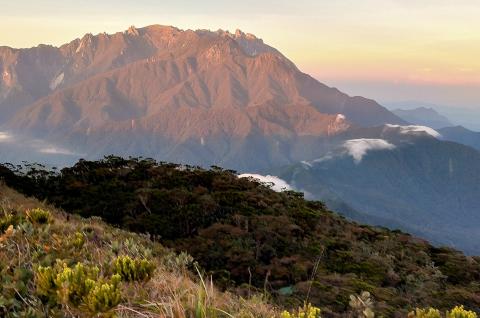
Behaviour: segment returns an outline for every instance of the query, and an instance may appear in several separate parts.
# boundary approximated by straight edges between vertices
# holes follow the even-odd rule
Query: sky
[[[86,33],[115,32],[125,30],[131,25],[140,27],[152,24],[173,25],[183,29],[240,30],[253,33],[281,51],[303,71],[312,75],[326,84],[337,87],[349,94],[373,98],[386,105],[405,101],[439,105],[456,109],[480,111],[480,0],[358,0],[244,0],[240,1],[216,0],[140,0],[133,1],[109,0],[56,1],[50,0],[20,0],[14,1],[0,0],[0,44],[15,47],[29,47],[42,43],[59,45],[81,36]]]

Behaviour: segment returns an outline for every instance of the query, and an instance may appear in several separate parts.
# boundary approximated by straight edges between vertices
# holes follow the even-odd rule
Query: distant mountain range
[[[390,101],[382,101],[381,104],[390,110],[401,109],[405,109],[405,110],[418,108],[420,107],[431,108],[448,118],[455,125],[461,125],[469,129],[476,131],[480,131],[480,122],[476,119],[480,117],[480,108],[476,105],[471,105],[470,107],[464,106],[440,104],[427,102],[418,100],[407,100],[403,101],[398,101],[394,102]]]
[[[395,114],[406,121],[413,124],[427,126],[436,129],[453,126],[453,125],[448,118],[440,114],[432,108],[419,107],[414,109],[396,109],[392,111]]]
[[[462,126],[456,126],[454,127],[446,127],[439,130],[445,140],[453,141],[459,143],[472,147],[480,151],[480,132],[476,132],[468,129]]]
[[[278,175],[311,198],[325,200],[330,206],[357,220],[401,228],[429,238],[438,243],[453,245],[470,252],[480,252],[475,226],[480,225],[479,152],[478,134],[459,127],[435,129],[452,123],[431,109],[391,112],[374,101],[363,97],[352,97],[321,83],[301,71],[281,53],[253,35],[241,32],[181,30],[173,27],[155,25],[139,29],[132,27],[126,31],[113,34],[86,35],[60,47],[42,45],[28,49],[0,48],[0,161],[19,162],[23,160],[46,162],[50,165],[68,165],[80,158],[97,159],[109,154],[150,157],[158,160],[204,166],[216,165],[248,173],[267,172]]]
[[[361,97],[350,97],[334,88],[327,87],[301,71],[282,54],[253,35],[238,31],[234,34],[223,31],[189,30],[185,31],[172,27],[155,25],[139,29],[132,27],[127,31],[114,34],[88,35],[57,48],[43,45],[29,49],[0,48],[0,69],[3,73],[0,89],[0,121],[4,130],[14,135],[34,136],[68,149],[72,153],[86,154],[91,157],[99,157],[107,153],[150,156],[158,159],[208,165],[212,163],[242,169],[249,169],[287,163],[306,157],[317,146],[312,146],[312,138],[327,137],[340,133],[352,126],[368,126],[388,123],[405,124],[403,120],[372,100]]]
[[[472,147],[480,151],[480,133],[468,129],[462,126],[456,126],[446,117],[440,114],[434,109],[430,107],[419,107],[412,109],[394,109],[392,112],[401,118],[413,124],[427,126],[438,130],[443,140],[452,141]]]
[[[389,125],[383,127],[369,128],[356,133],[369,138],[349,139],[353,136],[345,132],[345,141],[332,151],[318,159],[271,171],[296,189],[306,192],[310,198],[324,200],[329,207],[359,221],[401,229],[424,237],[438,244],[453,246],[473,254],[480,253],[480,235],[478,228],[480,221],[480,153],[472,148],[460,144],[438,140],[439,133],[426,127],[424,131]]]

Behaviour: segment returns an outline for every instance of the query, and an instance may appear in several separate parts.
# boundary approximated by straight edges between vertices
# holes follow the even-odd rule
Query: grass
[[[343,313],[331,313],[322,311],[306,302],[303,307],[287,311],[283,311],[269,304],[264,295],[249,293],[249,297],[241,297],[232,293],[219,291],[188,254],[177,254],[154,241],[147,235],[131,233],[108,225],[96,217],[85,219],[62,211],[32,198],[27,198],[0,183],[0,284],[0,317],[125,317],[196,318],[286,318],[351,317],[370,318],[376,317],[373,312],[373,300],[368,292],[350,296],[350,311]],[[409,314],[408,318],[476,318],[477,314],[458,306],[444,314],[434,309],[418,309]]]
[[[0,184],[0,213],[12,215],[19,220],[15,226],[7,227],[0,237],[0,271],[2,282],[0,297],[0,316],[5,317],[69,317],[113,316],[122,317],[173,317],[177,318],[198,317],[274,317],[279,313],[264,301],[261,295],[255,295],[247,299],[217,290],[210,279],[202,275],[199,269],[197,274],[189,270],[191,258],[181,257],[153,241],[147,236],[128,232],[109,226],[97,218],[84,219],[64,212],[31,198],[27,198]],[[40,297],[36,289],[35,272],[38,266],[52,266],[58,260],[70,265],[78,263],[98,267],[101,276],[106,277],[110,274],[113,262],[122,254],[129,258],[149,259],[155,268],[148,281],[128,281],[121,284],[121,302],[110,312],[92,313],[67,303],[51,305]],[[30,222],[32,211],[51,211],[49,216],[42,212],[41,222]]]

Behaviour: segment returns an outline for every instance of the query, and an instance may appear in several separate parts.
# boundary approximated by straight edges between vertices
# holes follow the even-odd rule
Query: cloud
[[[5,132],[0,132],[0,143],[4,142],[8,142],[11,141],[12,137],[11,135]]]
[[[39,153],[50,154],[67,155],[72,156],[79,155],[75,153],[63,148],[59,148],[52,146],[47,146],[43,148],[41,148],[37,151],[41,152]]]
[[[346,149],[349,155],[351,155],[354,159],[355,163],[360,163],[366,153],[371,150],[392,150],[396,146],[382,139],[369,139],[363,138],[361,139],[354,139],[346,141],[343,145]]]
[[[256,179],[262,183],[266,183],[270,185],[271,185],[271,189],[277,192],[287,191],[289,190],[293,190],[293,188],[285,181],[275,176],[266,175],[266,176],[261,175],[257,174],[242,174],[237,177],[242,178],[252,178]]]
[[[438,138],[442,137],[442,135],[437,131],[432,128],[426,126],[414,125],[403,126],[397,125],[387,124],[386,127],[391,128],[398,128],[402,134],[421,133],[425,133],[433,137]]]

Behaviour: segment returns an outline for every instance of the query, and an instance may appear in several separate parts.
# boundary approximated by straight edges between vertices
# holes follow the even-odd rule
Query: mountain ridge
[[[130,155],[121,151],[130,147],[119,140],[116,147],[101,150],[118,134],[132,134],[145,139],[145,144],[154,145],[143,150],[137,145],[137,154],[152,155],[158,159],[177,161],[183,157],[182,148],[189,148],[196,143],[204,149],[205,160],[198,163],[211,163],[222,157],[238,158],[219,162],[230,167],[243,167],[250,159],[241,156],[247,139],[263,145],[253,152],[258,153],[261,148],[272,148],[271,158],[279,158],[278,163],[286,162],[291,157],[301,157],[303,153],[290,153],[296,139],[329,137],[354,126],[405,122],[374,101],[361,97],[352,97],[325,85],[299,70],[290,60],[255,36],[238,31],[233,34],[225,31],[186,30],[156,25],[138,29],[134,28],[113,34],[86,35],[58,48],[51,47],[47,50],[57,50],[69,58],[62,64],[55,58],[51,69],[34,57],[38,48],[25,51],[19,50],[17,54],[27,56],[26,62],[40,69],[38,76],[31,76],[41,86],[23,85],[21,67],[0,55],[0,67],[10,74],[11,81],[3,81],[0,108],[4,110],[2,129],[17,134],[24,134],[46,139],[65,147],[75,147],[71,151],[102,156],[109,153]],[[17,94],[24,95],[25,105],[21,106],[22,98],[16,97],[18,103],[10,107],[9,100]],[[218,139],[234,146],[218,149]],[[162,153],[154,151],[159,148],[167,149]]]

